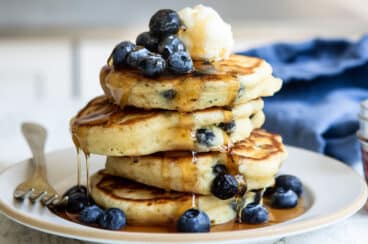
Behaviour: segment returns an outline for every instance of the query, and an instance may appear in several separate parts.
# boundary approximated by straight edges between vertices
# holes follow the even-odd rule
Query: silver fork
[[[50,204],[59,204],[66,199],[60,199],[58,194],[54,188],[50,185],[47,179],[47,171],[45,161],[44,151],[44,147],[47,135],[46,129],[40,125],[33,123],[23,123],[21,127],[24,136],[32,152],[33,156],[31,160],[33,165],[34,170],[32,175],[29,179],[22,183],[17,186],[13,194],[14,198],[18,200],[22,201],[28,197],[32,204],[39,200],[40,200],[43,205],[46,206]]]

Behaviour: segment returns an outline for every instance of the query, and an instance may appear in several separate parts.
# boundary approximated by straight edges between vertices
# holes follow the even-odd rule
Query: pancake
[[[232,206],[231,200],[220,200],[212,196],[207,196],[195,195],[187,193],[173,192],[167,192],[163,190],[145,185],[119,177],[110,176],[101,171],[94,174],[91,178],[91,194],[96,203],[103,208],[118,208],[124,211],[127,217],[127,223],[130,225],[165,225],[174,224],[183,213],[194,205],[208,214],[212,225],[220,224],[228,222],[234,219],[236,214]]]
[[[223,164],[232,175],[242,175],[245,181],[248,191],[252,190],[265,188],[273,185],[275,176],[279,170],[282,163],[286,158],[286,153],[280,136],[275,134],[269,133],[263,130],[255,130],[248,138],[240,142],[236,143],[230,152],[219,152],[199,153],[193,156],[191,152],[168,152],[139,157],[108,157],[105,168],[107,173],[118,176],[125,177],[138,182],[149,185],[168,190],[173,190],[183,192],[193,192],[206,195],[211,194],[211,186],[213,181],[216,176],[213,169],[215,165]]]
[[[103,67],[100,73],[100,82],[106,96],[122,108],[126,106],[132,106],[147,109],[151,109],[155,108],[188,112],[214,107],[231,106],[244,103],[259,97],[267,96],[271,96],[281,88],[282,80],[272,77],[272,68],[266,61],[257,58],[238,55],[231,55],[229,59],[215,62],[210,64],[202,61],[194,61],[195,71],[189,74],[180,75],[166,74],[153,78],[145,77],[138,70],[127,68],[119,71],[110,66]]]
[[[112,104],[104,95],[91,100],[71,121],[71,128],[73,139],[77,147],[81,148],[84,152],[112,156],[137,156],[146,155],[161,151],[184,150],[200,152],[224,150],[228,146],[249,136],[253,129],[261,127],[264,122],[265,117],[262,111],[263,102],[260,98],[235,106],[229,110],[222,108],[214,108],[188,113],[182,113],[174,111],[154,110],[149,111],[130,107],[121,110],[119,106]]]

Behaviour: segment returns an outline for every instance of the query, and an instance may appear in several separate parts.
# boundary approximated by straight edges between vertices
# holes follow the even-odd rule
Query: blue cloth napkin
[[[315,39],[299,43],[277,43],[248,50],[240,53],[245,55],[261,57],[269,62],[273,67],[273,74],[283,80],[283,88],[275,96],[265,99],[266,122],[264,128],[282,135],[285,143],[313,150],[339,159],[348,164],[352,164],[360,160],[359,143],[355,135],[359,126],[358,117],[360,101],[368,98],[368,35],[355,42],[342,39]]]

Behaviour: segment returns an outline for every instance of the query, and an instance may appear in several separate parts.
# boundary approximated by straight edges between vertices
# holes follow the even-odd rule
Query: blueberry
[[[144,32],[140,34],[139,34],[136,39],[136,45],[144,46],[146,48],[150,51],[153,52],[157,52],[157,50],[159,42],[159,38],[154,35],[150,32]]]
[[[176,52],[170,55],[168,59],[168,65],[169,69],[175,73],[179,74],[183,74],[191,72],[193,69],[193,62],[191,58],[187,52],[183,51],[179,52]]]
[[[75,193],[76,192],[84,193],[85,194],[87,193],[87,189],[86,186],[80,185],[76,185],[72,187],[67,190],[63,195],[63,197],[68,196],[71,194]]]
[[[110,57],[112,57],[113,64],[114,68],[119,69],[125,67],[127,63],[127,55],[132,51],[133,51],[136,46],[136,45],[128,41],[124,41],[115,46]]]
[[[139,62],[137,66],[138,69],[145,75],[151,77],[157,76],[163,73],[166,67],[166,62],[161,56],[157,54],[149,53],[147,56],[142,58]]]
[[[229,174],[218,174],[215,178],[213,182],[212,181],[211,190],[212,194],[218,198],[223,200],[228,199],[235,196],[238,192],[238,183],[234,176],[233,176]]]
[[[150,31],[155,34],[161,36],[167,35],[174,34],[178,33],[181,23],[179,16],[176,11],[169,9],[162,9],[158,11],[151,17],[149,24]]]
[[[274,208],[286,209],[287,208],[293,208],[297,205],[298,201],[298,197],[296,193],[293,191],[289,189],[290,190],[285,190],[282,188],[277,188],[271,197],[271,206]]]
[[[92,206],[85,207],[80,213],[79,219],[84,223],[90,224],[95,223],[97,223],[98,218],[105,212],[102,209],[96,205],[90,205]]]
[[[177,93],[174,89],[169,89],[164,91],[163,91],[160,93],[165,99],[170,100],[174,99],[176,97]]]
[[[140,61],[142,60],[150,54],[149,50],[143,47],[136,47],[135,49],[130,52],[127,56],[127,60],[126,61],[129,66],[133,67],[137,67]]]
[[[196,139],[198,143],[208,146],[213,146],[214,141],[215,137],[215,134],[209,129],[205,128],[201,128],[196,131]]]
[[[125,226],[126,222],[126,217],[124,213],[124,212],[119,209],[115,208],[111,208],[107,210],[107,211],[100,215],[99,219],[98,217],[98,222],[99,226],[105,229],[116,230],[120,229]]]
[[[179,219],[177,223],[177,231],[180,232],[190,233],[201,232],[209,232],[210,230],[210,220],[207,214],[204,212],[197,209],[192,208],[184,212],[184,213]]]
[[[274,187],[268,187],[265,189],[264,196],[270,196],[274,193],[275,189]]]
[[[66,208],[67,211],[73,213],[77,213],[79,212],[87,206],[89,205],[89,200],[86,193],[78,192],[73,192],[68,195],[68,200]]]
[[[166,59],[167,58],[172,54],[176,52],[178,52],[185,51],[186,49],[183,43],[180,39],[173,35],[172,35],[165,37],[159,44],[157,49],[159,53],[163,55]]]
[[[303,187],[302,183],[298,177],[291,175],[281,175],[277,177],[275,181],[275,186],[276,188],[280,187],[286,190],[290,190],[289,189],[293,191],[300,197],[303,191]]]
[[[220,123],[218,126],[222,129],[227,133],[232,133],[234,131],[235,127],[235,121],[232,121],[228,123]]]
[[[267,222],[269,218],[269,214],[267,209],[263,206],[259,204],[253,203],[251,203],[246,206],[246,207],[242,209],[241,214],[241,220],[243,223],[252,224],[259,224]]]
[[[216,164],[213,168],[213,173],[217,175],[220,174],[225,174],[227,171],[227,169],[225,165],[221,164],[217,163],[219,164]]]

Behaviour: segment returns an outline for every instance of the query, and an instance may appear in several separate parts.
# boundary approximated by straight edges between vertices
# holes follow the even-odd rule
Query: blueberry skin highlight
[[[271,199],[271,207],[275,208],[282,209],[294,208],[298,203],[298,198],[297,194],[293,191],[289,189],[290,190],[285,190],[282,188],[276,188],[275,192],[272,194]]]
[[[243,223],[252,224],[259,224],[267,222],[269,218],[269,214],[267,209],[263,206],[259,204],[253,203],[251,203],[246,206],[246,207],[242,209],[241,216],[241,220]]]
[[[159,44],[157,48],[158,52],[166,58],[167,58],[174,53],[179,52],[186,51],[185,45],[184,44],[180,39],[173,35],[172,35],[165,37]]]
[[[298,196],[299,197],[302,195],[303,191],[303,185],[301,181],[298,177],[291,175],[279,175],[275,180],[275,186],[276,188],[280,187],[284,189],[285,190],[289,190],[289,189],[295,192]]]
[[[165,70],[166,66],[166,62],[160,55],[154,54],[151,53],[144,57],[140,60],[137,66],[138,70],[143,73],[143,75],[150,77],[154,77],[159,75],[163,73]]]
[[[179,16],[176,11],[169,9],[162,9],[158,11],[151,17],[149,24],[149,28],[152,33],[158,36],[165,36],[178,33],[181,23]]]
[[[128,65],[132,67],[137,68],[138,64],[146,57],[148,57],[148,55],[152,54],[149,50],[143,47],[138,47],[133,50],[127,55],[127,59],[126,61]]]
[[[97,221],[102,214],[104,214],[104,212],[101,208],[96,205],[92,205],[83,209],[80,213],[79,219],[84,223],[88,224],[97,223]]]
[[[190,73],[192,70],[193,72],[193,62],[190,56],[187,52],[183,51],[179,52],[176,52],[170,55],[168,59],[168,68],[174,73],[179,74],[183,74]]]
[[[184,213],[179,219],[177,223],[177,232],[192,233],[209,232],[210,230],[210,220],[207,214],[204,212],[197,209],[192,208],[184,212]]]
[[[68,196],[71,194],[78,192],[86,194],[87,192],[87,188],[83,185],[76,185],[72,187],[67,190],[63,195],[63,197]]]
[[[123,68],[123,67],[127,66],[127,55],[136,48],[136,45],[128,41],[124,41],[115,46],[115,47],[112,52],[111,56],[113,61],[113,64],[114,68],[119,69]]]
[[[122,228],[126,225],[126,217],[124,213],[124,212],[119,209],[115,208],[110,208],[98,218],[98,223],[101,228],[112,230],[118,230]]]

